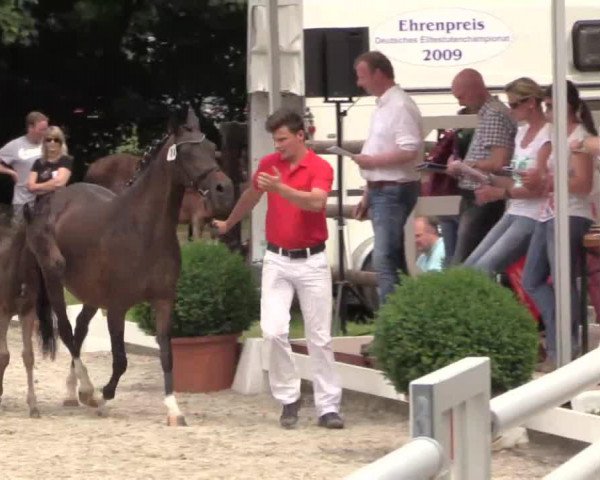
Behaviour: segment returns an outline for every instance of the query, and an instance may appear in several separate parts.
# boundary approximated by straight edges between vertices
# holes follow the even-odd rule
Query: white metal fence
[[[531,418],[568,401],[591,386],[600,384],[600,348],[591,352],[555,371],[490,400],[490,359],[483,357],[467,358],[416,380],[410,386],[411,435],[418,438],[392,453],[352,474],[347,480],[385,480],[395,478],[401,479],[424,480],[433,479],[482,480],[491,478],[491,440],[511,428],[525,423]],[[600,435],[596,435],[594,443],[547,476],[544,480],[590,480],[600,478]],[[439,450],[421,440],[425,437],[432,438]],[[409,471],[411,476],[403,476]]]

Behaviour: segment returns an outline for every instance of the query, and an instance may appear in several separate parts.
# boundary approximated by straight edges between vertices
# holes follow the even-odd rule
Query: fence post
[[[468,357],[448,366],[417,379],[410,383],[410,410],[411,434],[413,438],[423,436],[432,438],[438,442],[445,453],[447,464],[446,472],[440,478],[444,479],[477,480],[488,480],[491,476],[491,442],[490,399],[490,360],[486,357]]]

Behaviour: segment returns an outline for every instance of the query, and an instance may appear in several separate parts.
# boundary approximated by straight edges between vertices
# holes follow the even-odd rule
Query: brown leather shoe
[[[280,424],[283,428],[290,429],[294,428],[298,421],[298,412],[300,408],[301,404],[301,397],[298,400],[290,404],[283,405],[282,412],[280,418]]]

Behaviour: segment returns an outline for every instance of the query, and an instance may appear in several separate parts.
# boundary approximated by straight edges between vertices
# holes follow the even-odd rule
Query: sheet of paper
[[[337,146],[331,146],[326,149],[329,153],[337,155],[352,157],[354,154],[348,151]]]

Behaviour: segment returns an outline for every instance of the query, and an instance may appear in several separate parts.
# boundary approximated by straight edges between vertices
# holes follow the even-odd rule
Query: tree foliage
[[[63,126],[67,131],[70,150],[75,156],[76,165],[75,178],[80,178],[85,164],[111,152],[125,139],[131,137],[135,125],[141,146],[163,133],[169,109],[188,102],[204,115],[206,128],[215,120],[239,120],[244,118],[245,99],[246,4],[238,1],[184,0],[20,0],[0,0],[0,144],[23,132],[23,118],[28,111],[39,110],[49,114],[52,123]],[[216,127],[207,133],[215,141]]]

